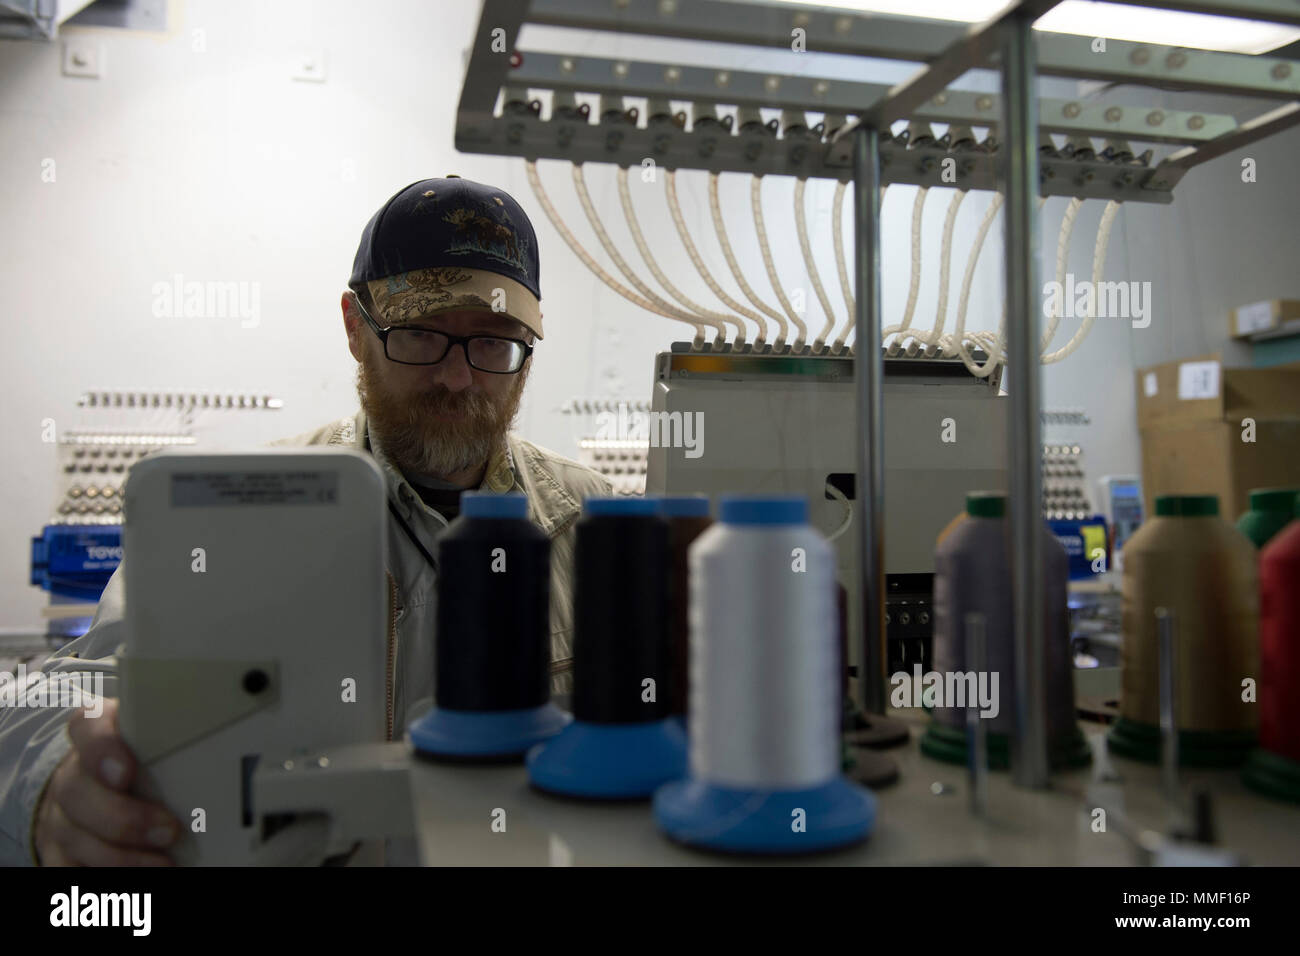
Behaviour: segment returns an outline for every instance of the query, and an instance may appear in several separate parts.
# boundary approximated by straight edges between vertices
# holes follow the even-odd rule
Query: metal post
[[[1038,303],[1039,245],[1036,200],[1039,188],[1037,101],[1033,85],[1036,65],[1031,17],[1013,14],[1003,28],[1001,74],[1005,108],[1004,137],[1006,208],[1005,289],[1008,311],[1007,347],[1010,384],[1009,461],[1016,689],[1016,725],[1012,753],[1014,783],[1020,787],[1045,788],[1049,782],[1048,744],[1046,731],[1044,617],[1042,555],[1041,464]]]
[[[880,186],[879,130],[861,125],[854,133],[855,224],[856,336],[856,386],[858,433],[858,462],[859,566],[862,622],[862,652],[859,681],[862,705],[869,714],[883,714],[885,706],[883,663],[885,594],[884,577],[884,461],[882,323],[880,273]]]

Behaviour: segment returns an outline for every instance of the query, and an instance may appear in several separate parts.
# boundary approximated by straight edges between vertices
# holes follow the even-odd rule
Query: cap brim
[[[505,315],[522,323],[539,338],[543,338],[540,303],[528,288],[515,280],[490,271],[455,267],[433,267],[369,281],[367,287],[375,307],[377,320],[387,327],[416,323],[430,316],[457,310],[484,311]]]

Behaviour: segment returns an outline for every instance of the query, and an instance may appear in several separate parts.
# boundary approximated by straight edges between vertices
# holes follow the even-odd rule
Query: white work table
[[[898,781],[877,791],[877,819],[868,840],[841,851],[787,858],[720,855],[684,847],[666,840],[655,824],[649,802],[607,803],[562,799],[533,790],[521,765],[458,765],[412,759],[410,769],[413,817],[422,862],[428,865],[643,865],[662,866],[761,864],[880,865],[1131,865],[1139,860],[1133,841],[1120,833],[1113,812],[1119,808],[1133,828],[1166,831],[1170,820],[1157,766],[1111,757],[1111,765],[1122,780],[1101,785],[1100,799],[1085,801],[1096,767],[1053,774],[1051,790],[1039,792],[1015,788],[1007,771],[989,772],[987,818],[971,814],[967,769],[921,755],[918,742],[926,720],[895,713],[913,726],[908,744],[883,751],[900,764]],[[1294,865],[1300,861],[1300,806],[1266,798],[1246,789],[1237,770],[1184,770],[1179,774],[1184,792],[1202,788],[1211,792],[1219,846],[1240,855],[1247,864]],[[1093,832],[1093,805],[1108,807],[1107,832]],[[1085,723],[1084,728],[1097,753],[1103,728]]]

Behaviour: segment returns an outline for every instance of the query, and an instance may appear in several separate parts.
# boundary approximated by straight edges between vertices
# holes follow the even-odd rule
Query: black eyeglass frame
[[[466,336],[457,336],[440,330],[417,326],[397,326],[381,327],[369,313],[354,291],[352,299],[364,319],[381,341],[383,345],[385,356],[389,361],[410,366],[430,366],[438,364],[443,361],[455,346],[461,346],[468,364],[473,368],[487,374],[517,374],[534,351],[534,346],[528,344],[525,340],[502,335],[490,334],[477,334]],[[447,349],[439,359],[433,362],[405,362],[392,358],[388,351],[388,336],[392,331],[415,330],[444,336],[448,341]],[[475,339],[493,339],[517,343],[524,351],[517,368],[507,371],[501,371],[481,368],[469,357],[468,343]]]

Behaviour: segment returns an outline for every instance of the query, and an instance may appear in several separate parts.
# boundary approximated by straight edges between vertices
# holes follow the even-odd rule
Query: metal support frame
[[[986,66],[995,53],[1006,17],[971,26],[923,70],[891,90],[887,97],[875,103],[861,115],[861,122],[879,129],[907,116],[927,101],[943,93],[948,85],[970,70]],[[1017,13],[1031,22],[1055,6],[1060,0],[1021,0],[1016,6]]]
[[[1300,103],[1293,102],[1249,121],[1236,130],[1219,137],[1199,147],[1187,147],[1168,156],[1157,165],[1150,183],[1151,187],[1157,189],[1172,189],[1191,168],[1295,125],[1300,119]]]
[[[1030,2],[975,30],[915,79],[901,85],[863,114],[865,120],[839,138],[852,137],[855,179],[857,342],[874,344],[881,339],[879,204],[880,148],[878,124],[888,124],[969,67],[974,56],[978,65],[998,51],[1003,82],[1003,157],[1006,200],[1005,272],[1008,333],[1008,370],[1010,374],[1009,489],[1017,731],[1013,741],[1013,775],[1018,786],[1041,789],[1050,783],[1046,721],[1041,499],[1041,438],[1037,316],[1038,226],[1036,205],[1039,165],[1033,22],[1050,3]],[[860,500],[864,502],[859,534],[863,619],[862,696],[868,711],[883,713],[884,684],[880,658],[883,636],[884,576],[883,531],[884,486],[883,374],[881,349],[864,345],[857,350]]]
[[[882,325],[880,234],[880,131],[864,124],[854,132],[854,209],[856,242],[854,263],[857,294],[855,302],[857,343],[868,343],[857,349],[855,383],[859,424],[858,439],[859,562],[862,641],[860,692],[862,705],[869,713],[883,714],[885,708],[884,647],[885,634],[884,495],[883,349],[870,346],[881,341]]]
[[[1001,62],[1005,108],[1006,237],[1004,246],[1009,388],[1009,495],[1017,730],[1012,743],[1012,770],[1016,785],[1041,789],[1049,784],[1048,742],[1046,732],[1042,511],[1039,334],[1037,325],[1039,240],[1035,198],[1038,179],[1037,114],[1034,105],[1034,41],[1031,18],[1016,12],[1002,26]]]
[[[888,85],[804,76],[782,76],[776,93],[769,88],[771,74],[740,70],[724,70],[667,63],[529,51],[510,75],[511,85],[579,94],[595,92],[632,97],[657,97],[694,103],[779,108],[824,113],[851,114],[889,94]],[[1236,119],[1228,115],[1189,111],[1161,110],[1158,117],[1145,109],[1048,98],[1039,99],[1039,128],[1049,132],[1158,143],[1195,144],[1211,140],[1238,127]],[[1000,98],[997,94],[951,89],[918,105],[907,118],[996,129],[1000,119]]]
[[[758,106],[843,117],[888,110],[891,116],[984,128],[1001,136],[997,95],[944,87],[967,69],[991,66],[998,54],[986,24],[966,27],[942,21],[710,0],[485,0],[458,113],[455,145],[461,151],[634,166],[648,157],[663,167],[850,180],[853,142],[847,125],[827,144],[817,131],[779,135],[767,129],[744,132],[721,125],[609,123],[580,112],[544,120],[533,112],[504,110],[498,117],[498,94],[504,87],[576,95],[645,96],[661,103],[686,100],[707,109]],[[1140,161],[1111,161],[1095,156],[1041,155],[1040,195],[1167,203],[1186,168],[1300,123],[1300,109],[1278,109],[1240,126],[1230,116],[1120,104],[1044,99],[1036,106],[1042,131],[1136,143],[1174,143],[1195,148],[1174,154],[1159,171]],[[930,66],[897,89],[845,80],[515,50],[524,24],[789,48],[793,29],[804,29],[809,51],[931,62]],[[1300,100],[1300,74],[1289,60],[1108,40],[1105,52],[1094,52],[1089,38],[1040,33],[1037,37],[1039,74]],[[963,189],[997,189],[997,166],[989,149],[902,148],[890,139],[882,114],[868,116],[881,134],[881,183],[942,186],[943,159],[956,158]],[[1248,15],[1290,23],[1285,0],[1222,0],[1202,5],[1224,15]],[[1033,0],[1019,8],[1034,17],[1052,5],[1050,0]],[[1151,0],[1150,6],[1183,6]]]
[[[527,21],[537,24],[638,35],[664,36],[718,43],[791,49],[792,29],[804,29],[807,49],[821,52],[928,63],[982,28],[952,22],[822,9],[756,5],[739,14],[737,4],[715,0],[627,0],[615,4],[606,0],[532,0]],[[1108,39],[1106,53],[1093,53],[1090,37],[1043,33],[1038,38],[1038,74],[1045,76],[1080,77],[1118,82],[1163,85],[1276,99],[1300,97],[1300,73],[1292,69],[1292,61],[1282,58],[1199,50]],[[1219,1],[1198,3],[1222,15],[1296,23],[1296,5],[1288,0]],[[1199,1],[1149,0],[1143,5],[1192,10]],[[1021,7],[1038,16],[1054,4]]]

